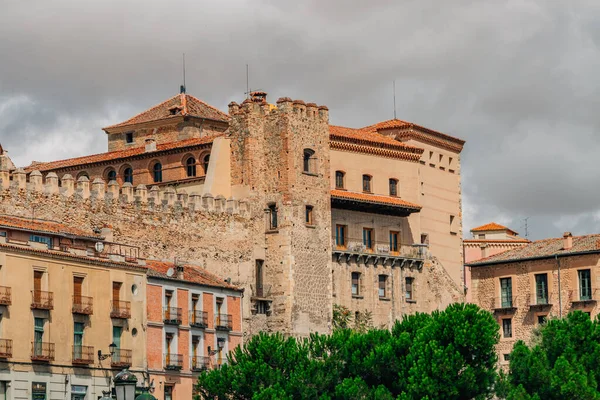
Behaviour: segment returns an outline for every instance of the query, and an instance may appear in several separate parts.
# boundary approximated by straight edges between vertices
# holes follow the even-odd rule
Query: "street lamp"
[[[102,361],[110,357],[112,357],[115,352],[117,348],[116,344],[115,343],[111,343],[109,346],[109,354],[102,354],[101,350],[98,350],[98,357],[100,361]]]
[[[116,396],[116,400],[135,400],[135,395],[137,380],[136,376],[127,369],[124,369],[114,377],[113,381],[114,381]]]

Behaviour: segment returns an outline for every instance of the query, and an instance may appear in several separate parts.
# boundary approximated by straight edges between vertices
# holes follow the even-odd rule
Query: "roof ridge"
[[[147,113],[157,108],[179,96],[179,94],[174,96],[173,96],[141,112],[122,122],[118,123],[102,128],[103,130],[127,125],[129,121],[131,121],[143,114]]]
[[[228,114],[217,108],[211,105],[206,102],[201,100],[194,96],[189,94],[186,94],[186,96],[188,96],[195,101],[196,101],[218,112],[222,114],[228,119],[232,118],[228,115]]]

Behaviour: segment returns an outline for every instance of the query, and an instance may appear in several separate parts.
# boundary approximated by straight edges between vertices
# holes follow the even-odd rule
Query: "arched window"
[[[76,179],[78,180],[80,178],[84,176],[89,179],[89,174],[87,172],[83,171],[78,173]]]
[[[153,174],[153,179],[155,183],[159,183],[162,182],[162,166],[160,162],[156,162],[154,165],[152,170]]]
[[[371,184],[372,178],[370,175],[363,175],[363,192],[367,192],[370,193],[372,192],[372,188]]]
[[[186,169],[187,177],[195,177],[196,175],[196,161],[194,157],[188,157],[186,161]]]
[[[393,178],[390,178],[389,181],[389,192],[390,196],[397,196],[398,194],[398,180]]]
[[[205,175],[207,174],[208,170],[209,163],[210,159],[210,154],[207,154],[203,159],[203,167]]]
[[[126,182],[133,184],[133,171],[131,167],[128,167],[124,169],[123,174],[123,180],[126,184]]]
[[[312,174],[316,173],[315,162],[315,152],[311,149],[304,149],[303,154],[303,171],[306,173],[310,173]]]
[[[335,176],[335,187],[338,189],[343,189],[344,187],[344,181],[345,173],[341,171],[336,171]]]
[[[115,170],[114,169],[110,169],[106,174],[106,181],[109,182],[117,179],[117,174]]]

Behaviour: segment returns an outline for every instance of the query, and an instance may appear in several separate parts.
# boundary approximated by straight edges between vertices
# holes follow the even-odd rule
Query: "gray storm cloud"
[[[268,91],[270,99],[287,96],[328,105],[333,124],[359,127],[393,117],[392,80],[396,80],[398,117],[468,140],[462,158],[465,230],[494,219],[523,233],[522,218],[529,217],[530,239],[561,235],[565,229],[577,234],[600,231],[599,176],[596,160],[600,138],[600,85],[596,75],[600,59],[600,4],[596,1],[368,1],[234,1],[212,2],[184,1],[26,1],[2,0],[0,16],[0,141],[18,165],[105,151],[106,141],[101,127],[123,120],[177,93],[181,78],[181,54],[186,52],[188,92],[224,110],[228,102],[245,97],[245,63],[250,64],[250,86]]]

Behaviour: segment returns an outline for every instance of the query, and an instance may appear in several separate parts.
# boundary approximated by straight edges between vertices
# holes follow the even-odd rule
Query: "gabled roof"
[[[172,97],[161,103],[123,122],[103,128],[105,130],[109,130],[122,127],[150,122],[175,118],[182,116],[189,116],[225,122],[229,121],[230,117],[225,113],[193,96],[183,93]]]
[[[146,153],[145,146],[110,152],[74,158],[43,163],[35,163],[30,165],[25,168],[26,173],[36,170],[41,172],[77,166],[110,161],[146,154],[156,155],[157,152],[165,151],[211,143],[216,138],[224,134],[218,134],[216,135],[203,137],[165,143],[157,144],[156,151]]]
[[[471,229],[471,232],[495,231],[507,231],[515,235],[519,234],[518,233],[510,229],[505,226],[493,222],[487,224]]]
[[[580,253],[600,253],[600,234],[591,234],[593,235],[577,236],[572,236],[572,247],[569,249],[564,249],[564,238],[552,238],[535,241],[527,245],[519,247],[467,264],[471,266],[481,266],[489,264],[494,264],[524,261],[529,259],[550,258],[556,256],[562,257],[568,255],[574,255]]]
[[[181,281],[189,282],[207,286],[216,287],[238,291],[242,291],[242,289],[228,283],[224,280],[200,267],[188,264],[184,264],[183,278]],[[177,276],[176,272],[171,276],[166,275],[170,269],[176,270],[176,266],[173,262],[153,260],[146,260],[146,266],[148,269],[148,276],[157,278],[173,280],[180,280]]]
[[[9,228],[17,230],[21,230],[31,232],[36,232],[53,234],[67,236],[80,237],[95,240],[101,239],[101,236],[97,235],[92,232],[69,226],[58,222],[45,220],[5,215],[0,215],[0,228]]]

